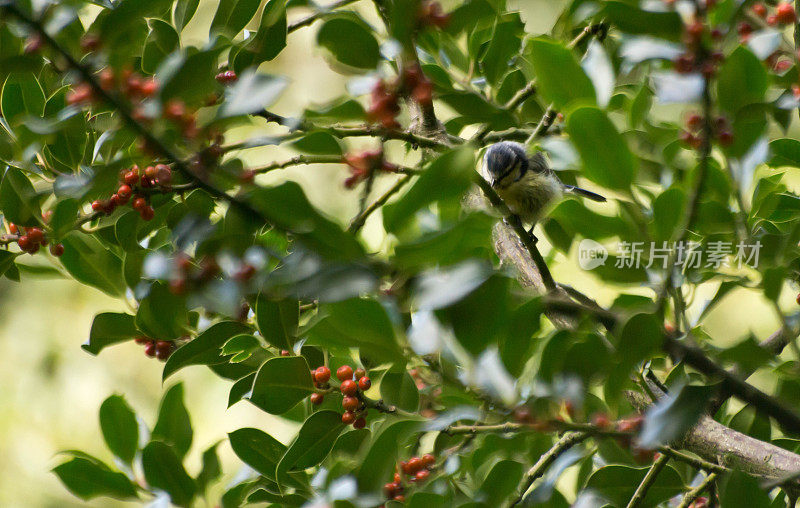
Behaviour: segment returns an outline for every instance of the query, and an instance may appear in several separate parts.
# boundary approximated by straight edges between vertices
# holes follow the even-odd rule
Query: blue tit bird
[[[606,198],[593,192],[574,186],[564,184],[550,167],[541,151],[529,156],[524,145],[515,142],[503,141],[492,145],[486,150],[482,175],[503,200],[510,210],[524,222],[531,224],[531,231],[537,222],[566,194],[574,194],[599,202],[605,202]]]

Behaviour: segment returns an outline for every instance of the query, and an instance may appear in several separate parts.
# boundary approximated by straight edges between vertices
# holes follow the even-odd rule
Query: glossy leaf
[[[105,496],[120,499],[132,499],[138,496],[134,485],[123,473],[113,471],[106,465],[99,461],[80,456],[72,459],[55,467],[53,471],[67,488],[75,495],[84,500],[88,500],[101,496]]]
[[[584,165],[584,172],[587,178],[599,184],[610,188],[627,189],[632,184],[636,171],[636,162],[625,141],[606,115],[601,110],[591,107],[579,107],[568,114],[566,127],[572,142],[580,154]]]
[[[260,368],[254,381],[252,390],[248,398],[250,402],[266,412],[274,414],[282,414],[286,412],[313,392],[314,388],[311,378],[309,366],[303,357],[294,356],[292,357],[277,357],[267,360]]]
[[[379,52],[378,43],[365,23],[358,16],[347,14],[342,14],[328,18],[322,25],[317,33],[317,44],[329,51],[335,60],[347,66],[359,69],[372,69],[376,67],[380,56]]]
[[[221,348],[227,340],[236,335],[247,332],[251,329],[242,323],[230,321],[223,321],[210,327],[195,338],[172,353],[164,368],[162,378],[165,379],[181,368],[191,365],[206,364],[217,364],[225,361],[221,353]]]
[[[99,413],[100,425],[103,436],[109,449],[126,464],[131,464],[138,449],[138,425],[135,414],[122,396],[114,395],[107,398],[100,407]]]
[[[189,414],[183,402],[183,385],[179,383],[171,387],[163,396],[159,409],[158,418],[151,434],[151,439],[158,440],[171,445],[173,449],[181,458],[185,456],[191,446],[193,435]]]
[[[295,469],[301,470],[319,464],[327,456],[339,435],[345,426],[342,422],[341,414],[335,411],[321,410],[313,413],[305,420],[296,438],[288,448],[278,464],[276,472],[278,481],[282,482],[285,474],[289,471]]]
[[[188,475],[178,457],[170,446],[160,441],[152,441],[142,450],[142,466],[147,483],[151,486],[163,490],[168,493],[172,503],[178,506],[190,506],[196,494],[196,486],[193,479]]]
[[[571,51],[558,42],[544,39],[533,39],[528,46],[528,50],[537,78],[537,84],[546,100],[554,103],[557,108],[562,110],[570,103],[578,101],[591,103],[595,103],[596,97],[594,86],[578,63]]]
[[[137,332],[134,321],[134,316],[123,313],[102,313],[95,316],[91,328],[88,341],[80,347],[84,350],[96,356],[104,348],[118,343],[131,340],[136,336]]]
[[[231,447],[236,455],[245,463],[268,478],[275,479],[277,466],[287,449],[284,445],[268,434],[253,428],[242,428],[228,434]]]

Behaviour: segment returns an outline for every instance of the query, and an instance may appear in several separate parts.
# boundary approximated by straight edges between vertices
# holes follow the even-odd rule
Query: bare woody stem
[[[326,7],[324,9],[316,12],[308,16],[298,20],[288,25],[287,32],[290,33],[304,27],[312,24],[319,19],[327,15],[334,10],[356,2],[359,0],[341,0]]]
[[[386,204],[391,197],[398,192],[408,183],[409,183],[413,175],[407,174],[401,178],[388,190],[378,198],[361,213],[353,219],[348,229],[349,232],[354,233],[358,232],[363,226],[370,215]]]
[[[712,483],[717,479],[718,473],[712,472],[705,477],[702,482],[688,492],[683,498],[677,508],[688,508],[698,496],[710,487]]]
[[[627,506],[627,508],[638,508],[644,500],[650,488],[655,482],[658,476],[671,458],[667,455],[661,454],[654,462],[640,484],[637,488]]]
[[[583,432],[569,432],[556,442],[554,446],[539,458],[539,460],[528,470],[523,479],[519,495],[510,505],[512,507],[522,502],[533,483],[544,474],[553,462],[566,451],[589,438],[591,434]]]

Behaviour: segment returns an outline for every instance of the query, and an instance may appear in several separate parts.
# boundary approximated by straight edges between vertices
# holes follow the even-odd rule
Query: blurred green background
[[[23,273],[22,285],[0,280],[0,461],[0,503],[1,507],[87,506],[69,493],[49,470],[60,461],[59,450],[80,448],[108,462],[114,462],[102,441],[97,415],[100,404],[110,393],[123,393],[140,417],[152,427],[162,392],[161,363],[145,357],[140,346],[130,343],[109,348],[94,358],[79,347],[87,339],[93,315],[103,311],[124,310],[125,304],[70,280],[47,279]],[[183,381],[195,435],[187,466],[192,475],[199,470],[201,452],[237,428],[249,426],[263,429],[285,443],[292,439],[297,428],[242,402],[225,411],[230,383],[221,380],[206,369],[198,367],[181,370],[168,384]],[[290,76],[291,84],[273,111],[293,117],[308,104],[323,103],[345,94],[347,78],[332,71],[314,45],[314,25],[291,34],[287,48],[276,60],[261,67],[263,71]],[[707,318],[707,329],[723,346],[743,339],[750,330],[763,339],[779,326],[773,309],[754,292],[740,291],[729,295]],[[301,183],[313,203],[345,224],[358,210],[358,192],[347,192],[342,184],[347,175],[342,165],[300,166],[265,176],[262,183],[290,178]],[[616,294],[615,288],[602,285],[588,273],[577,268],[575,251],[568,256],[556,255],[553,270],[555,278],[596,297],[601,304],[611,304]],[[182,35],[184,45],[204,45],[217,0],[203,0],[195,17]],[[224,480],[212,488],[210,499],[218,499],[225,485],[234,477],[241,465],[225,441],[218,449],[223,463]],[[262,164],[290,156],[288,150],[269,147],[240,153],[247,164]],[[238,128],[226,138],[229,142],[279,131],[278,127],[257,119],[251,125]],[[368,222],[364,235],[373,250],[385,247],[378,212]],[[371,3],[363,1],[353,5],[371,22],[378,22]],[[394,182],[391,177],[378,180],[372,194],[379,195]],[[398,143],[389,149],[389,158],[400,163],[405,153]],[[101,498],[88,506],[116,506],[133,505]],[[696,304],[712,296],[714,286],[693,297]],[[785,309],[794,305],[794,295],[788,289],[782,297]],[[375,140],[349,140],[350,146],[374,146]],[[543,235],[539,235],[544,252],[550,250]],[[308,13],[295,9],[290,20]],[[443,2],[446,9],[456,2]],[[600,213],[614,213],[598,207]]]

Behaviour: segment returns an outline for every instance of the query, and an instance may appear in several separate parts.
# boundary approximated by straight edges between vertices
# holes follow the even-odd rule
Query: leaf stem
[[[654,462],[640,484],[637,488],[626,508],[638,508],[644,500],[647,493],[650,488],[655,482],[659,473],[663,470],[670,458],[668,455],[661,454]]]

